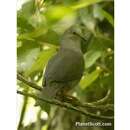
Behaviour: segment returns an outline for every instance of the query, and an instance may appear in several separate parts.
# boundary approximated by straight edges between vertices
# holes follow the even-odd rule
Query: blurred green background
[[[91,41],[85,45],[87,51],[84,53],[85,65],[85,69],[84,74],[79,84],[73,91],[73,95],[82,101],[87,102],[91,102],[96,101],[104,97],[109,89],[111,92],[107,102],[108,103],[114,104],[114,1],[112,0],[18,0],[17,5],[17,71],[23,75],[26,79],[31,80],[37,84],[41,86],[42,82],[43,72],[48,61],[57,51],[59,47],[60,39],[65,30],[72,26],[72,25],[81,24],[93,34]],[[84,116],[79,113],[52,105],[51,104],[51,109],[49,112],[39,107],[34,107],[35,100],[31,98],[25,96],[17,95],[17,122],[18,130],[73,130],[77,129],[88,130],[114,130],[114,125],[112,120],[112,127],[85,127],[75,128],[75,121],[83,122],[87,122],[92,121],[92,122],[101,121],[93,118],[89,118]],[[17,89],[23,91],[35,93],[35,90],[26,85],[19,81],[17,81]],[[107,115],[113,115],[113,113],[109,111],[101,113]],[[100,114],[100,111],[88,110],[94,113]],[[104,122],[108,121],[102,120]]]

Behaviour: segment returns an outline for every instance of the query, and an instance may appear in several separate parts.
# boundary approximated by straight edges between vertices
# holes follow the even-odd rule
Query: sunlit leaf
[[[75,10],[91,5],[98,2],[100,2],[103,0],[90,0],[86,1],[81,1],[76,3],[72,6],[68,6],[58,5],[48,7],[46,11],[45,12],[44,14],[43,12],[43,16],[41,14],[40,17],[45,16],[48,24],[45,28],[45,26],[43,27],[37,28],[32,31],[28,33],[25,33],[18,35],[18,40],[24,40],[22,39],[29,40],[33,40],[33,39],[38,37],[46,33],[48,28],[50,28],[50,24],[52,25],[59,21],[60,20],[64,17],[71,14],[73,15],[75,14],[73,14]],[[30,0],[27,4],[26,2],[25,5],[23,5],[21,12],[23,14],[25,13],[26,18],[28,18],[28,15],[26,15],[26,9],[29,5],[30,9],[32,5],[30,2]],[[31,15],[30,13],[33,13],[28,8],[27,12]],[[38,17],[37,15],[37,21],[39,18],[38,19],[39,15]],[[91,26],[89,25],[88,25],[89,27]],[[36,18],[35,19],[36,21]]]
[[[48,9],[45,14],[46,18],[47,18],[48,22],[54,23],[61,19],[62,18],[66,15],[71,13],[73,10],[71,8],[67,7],[66,7],[62,5],[63,6],[53,6]]]
[[[114,26],[114,20],[112,15],[103,9],[99,6],[96,5],[94,9],[94,15],[95,17],[101,19],[99,20],[103,20],[105,17],[111,25]]]
[[[114,41],[110,39],[102,35],[103,36],[99,36],[98,38],[98,36],[93,38],[91,41],[91,42],[88,47],[88,51],[91,50],[102,51],[108,48],[113,48],[113,44],[114,46],[113,42]]]
[[[37,41],[49,43],[50,44],[59,45],[60,39],[60,35],[56,33],[56,32],[52,30],[48,30],[46,34],[42,35],[39,37],[37,37]]]
[[[101,57],[102,52],[101,51],[91,50],[87,52],[84,57],[85,57],[85,67],[86,69],[90,67],[95,63],[97,59]]]
[[[82,8],[83,8],[90,5],[101,2],[104,0],[82,0],[72,6],[70,7],[75,10],[76,8],[76,10]]]
[[[104,16],[113,27],[114,25],[114,20],[111,14],[110,14],[106,11],[102,9],[101,10],[101,11]]]
[[[34,43],[32,43],[26,42],[28,43],[24,43],[21,47],[18,48],[17,53],[17,59],[18,57],[17,62],[17,67],[18,71],[23,72],[30,68],[30,67],[35,60],[35,59],[39,53],[40,51],[40,49],[38,45]]]
[[[52,7],[48,8],[44,15],[46,16],[47,21],[51,23],[52,24],[53,22],[53,24],[61,19],[65,16],[69,14],[73,13],[73,11],[75,11],[81,8],[88,7],[86,6],[92,5],[96,3],[98,3],[104,0],[86,0],[88,1],[84,0],[82,1],[76,2],[73,4],[69,6],[57,5],[58,6],[54,5],[56,6],[50,6]]]
[[[56,49],[55,48],[51,48],[47,50],[42,50],[44,51],[40,52],[37,58],[30,68],[29,69],[29,70],[25,72],[25,75],[30,75],[30,74],[38,72],[43,71],[44,68],[48,61],[51,56],[52,58],[52,55],[54,55],[56,51]]]
[[[43,126],[41,130],[47,130],[48,128],[48,124],[47,124]]]
[[[79,9],[81,10],[79,11],[81,20],[87,28],[93,32],[95,32],[96,20],[97,19],[94,19],[92,11],[92,9],[84,8],[83,9]]]
[[[97,79],[101,72],[101,70],[97,70],[96,68],[96,70],[90,73],[91,74],[86,74],[85,77],[84,75],[80,82],[80,85],[81,89],[84,89],[89,86]]]
[[[44,28],[38,28],[33,31],[29,33],[25,33],[18,35],[18,38],[16,39],[21,40],[25,40],[23,39],[27,40],[31,40],[29,39],[33,40],[33,38],[36,38],[46,33],[47,30]]]
[[[26,2],[22,5],[22,9],[20,10],[19,11],[19,12],[22,16],[27,18],[31,16],[35,11],[35,0],[30,0]]]
[[[17,18],[18,34],[20,29],[20,33],[29,32],[27,31],[32,31],[34,29],[32,25],[28,22],[28,19],[22,16],[18,13]]]

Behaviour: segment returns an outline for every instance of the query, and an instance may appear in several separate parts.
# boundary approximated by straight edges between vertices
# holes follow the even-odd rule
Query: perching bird
[[[77,28],[77,26],[73,26],[70,28],[64,33],[62,38],[61,39],[60,48],[56,55],[53,56],[49,61],[46,67],[44,75],[43,86],[42,92],[40,92],[39,96],[42,98],[50,99],[61,98],[66,96],[68,91],[75,87],[79,82],[83,74],[84,68],[84,64],[83,53],[81,47],[81,43],[82,39],[81,36],[83,32],[82,33],[82,28]],[[87,36],[87,41],[90,37],[90,34],[89,32]],[[86,35],[86,34],[87,33],[83,34]]]

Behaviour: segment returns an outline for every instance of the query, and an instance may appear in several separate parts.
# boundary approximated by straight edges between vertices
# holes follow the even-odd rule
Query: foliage
[[[80,23],[87,29],[92,32],[93,36],[89,43],[85,43],[87,47],[87,51],[84,53],[85,65],[85,69],[84,74],[78,86],[76,86],[72,93],[79,99],[85,102],[93,102],[98,100],[104,97],[108,90],[111,89],[111,93],[106,103],[114,104],[114,38],[114,2],[110,0],[46,0],[27,0],[17,11],[17,71],[23,75],[23,76],[41,86],[42,79],[44,70],[46,65],[48,61],[58,50],[61,37],[65,30],[72,26]],[[24,110],[22,114],[22,119],[20,118],[21,122],[19,122],[18,130],[67,130],[75,130],[75,121],[83,122],[96,121],[102,121],[96,119],[84,117],[83,115],[74,112],[70,110],[65,110],[53,105],[52,104],[48,119],[42,118],[42,112],[46,113],[46,109],[40,109],[39,107],[39,111],[36,115],[37,119],[34,123],[30,122],[28,126],[24,126],[25,118],[27,113],[26,108],[30,108],[29,104],[30,98],[23,98],[23,106]],[[30,88],[26,85],[19,81],[18,82],[18,89],[29,92],[36,92]],[[97,130],[113,130],[114,125],[108,128],[106,127],[98,127]],[[102,113],[108,115],[113,114],[109,111],[105,112]],[[86,130],[91,129],[86,127],[85,128],[81,127],[81,129]],[[100,111],[96,111],[95,113],[100,113]],[[96,129],[94,126],[92,130]],[[34,105],[34,109],[37,109]],[[93,110],[87,110],[93,112]],[[105,120],[101,120],[105,122]]]

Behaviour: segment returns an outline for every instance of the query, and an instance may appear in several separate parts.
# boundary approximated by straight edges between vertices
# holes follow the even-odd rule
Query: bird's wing
[[[84,68],[84,62],[82,54],[78,53],[68,49],[63,49],[63,50],[58,52],[48,63],[47,68],[46,66],[45,77],[47,82],[51,82],[55,81],[60,82],[67,82],[79,79],[81,78]]]

